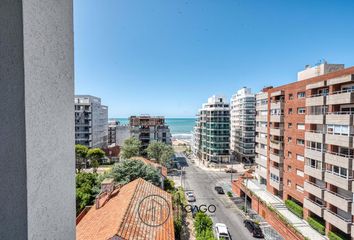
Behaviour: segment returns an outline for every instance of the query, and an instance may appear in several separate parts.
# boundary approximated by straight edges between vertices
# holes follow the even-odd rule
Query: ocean
[[[190,139],[192,135],[191,133],[195,124],[195,118],[166,118],[166,123],[169,127],[171,131],[172,137],[178,139],[186,139],[186,140]],[[122,124],[128,124],[129,121],[128,118],[113,118],[110,120],[115,120],[120,122]]]

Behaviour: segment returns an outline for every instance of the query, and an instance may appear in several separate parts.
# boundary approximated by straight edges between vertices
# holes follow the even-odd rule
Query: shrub
[[[286,200],[285,203],[286,207],[297,216],[300,218],[303,218],[303,208],[299,205],[294,202],[295,201],[290,200]]]
[[[335,233],[330,231],[328,234],[328,238],[331,240],[343,240],[348,239],[344,236],[339,235],[341,234]]]
[[[205,213],[199,212],[198,212],[195,217],[194,225],[197,239],[203,239],[202,237],[205,233],[206,235],[206,231],[212,231],[212,227],[213,223],[211,218],[207,215]]]
[[[233,197],[233,196],[232,192],[228,191],[227,193],[228,197],[231,197],[229,198]]]
[[[196,240],[215,240],[215,238],[212,230],[208,229],[210,230],[206,230],[200,233],[196,238]]]
[[[320,233],[320,234],[325,235],[325,227],[321,222],[314,218],[310,217],[309,218],[308,216],[307,221],[312,228],[313,228]]]

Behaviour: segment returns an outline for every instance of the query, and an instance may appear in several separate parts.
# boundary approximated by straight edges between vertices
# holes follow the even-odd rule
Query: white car
[[[231,237],[229,233],[228,229],[226,225],[222,223],[216,223],[214,227],[214,231],[217,239],[220,240],[231,240]]]
[[[187,192],[186,193],[186,197],[188,202],[195,202],[196,200],[195,196],[194,196],[193,192],[189,192],[191,191]]]

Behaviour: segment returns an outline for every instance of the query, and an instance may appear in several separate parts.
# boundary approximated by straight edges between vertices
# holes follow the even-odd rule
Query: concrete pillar
[[[0,171],[0,204],[0,239],[75,239],[75,198],[74,124],[73,37],[73,12],[72,0],[43,1],[39,0],[1,0],[0,7]]]

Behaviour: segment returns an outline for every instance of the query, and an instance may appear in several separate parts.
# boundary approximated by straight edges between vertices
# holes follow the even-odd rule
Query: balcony
[[[255,150],[255,152],[265,156],[267,156],[267,149],[259,148],[261,147],[256,147]]]
[[[344,76],[343,76],[327,80],[327,84],[328,86],[338,84],[350,82],[354,80],[354,75],[346,75]]]
[[[324,194],[325,189],[322,187],[314,183],[307,181],[305,181],[304,184],[304,190],[313,195],[323,200]]]
[[[267,127],[256,127],[256,132],[267,133]]]
[[[322,132],[314,131],[308,131],[306,132],[305,133],[305,140],[308,141],[323,143],[324,138],[324,134]]]
[[[277,176],[279,177],[282,175],[280,175],[282,171],[282,168],[278,168],[271,166],[270,169],[270,173],[272,173],[272,174]]]
[[[353,199],[350,197],[344,196],[334,192],[328,190],[324,192],[324,199],[326,202],[331,204],[343,210],[344,211],[349,212],[350,207]]]
[[[283,136],[284,134],[284,128],[270,128],[270,135],[277,136]]]
[[[260,165],[266,168],[267,166],[267,160],[265,159],[263,159],[259,157],[255,157],[255,162]]]
[[[327,209],[325,209],[324,212],[324,220],[328,222],[342,231],[346,233],[350,233],[350,229],[352,220],[351,219],[347,219]]]
[[[278,163],[282,163],[284,159],[284,156],[276,155],[271,153],[270,156],[270,160]]]
[[[307,84],[306,86],[306,90],[314,89],[324,87],[325,85],[325,81],[319,81],[321,82],[317,82],[312,84]]]
[[[284,107],[284,102],[282,101],[278,101],[274,102],[271,102],[270,107],[272,109],[283,109]]]
[[[262,104],[260,105],[256,105],[256,110],[259,110],[257,111],[262,110],[267,110],[268,108],[268,104]]]
[[[323,162],[323,158],[324,154],[321,149],[318,149],[306,147],[305,150],[305,157],[316,160]]]
[[[351,177],[347,178],[342,177],[329,171],[326,171],[325,174],[325,182],[327,182],[331,184],[339,187],[346,190],[351,190],[351,185],[352,181]]]
[[[325,96],[321,95],[315,95],[311,96],[307,98],[306,99],[306,107],[315,106],[321,106],[325,105]]]
[[[324,122],[324,115],[306,115],[305,118],[305,123],[308,124],[323,124]]]
[[[268,116],[266,115],[256,115],[256,121],[267,122],[268,120]]]
[[[326,134],[326,139],[325,143],[328,144],[335,145],[348,148],[352,147],[352,136],[346,135],[328,134]]]
[[[257,174],[265,179],[267,179],[267,172],[265,168],[261,168],[259,167],[255,169],[256,174]]]
[[[340,112],[335,112],[327,113],[326,116],[326,124],[330,124],[345,125],[351,125],[352,121],[352,114],[351,112],[347,112],[339,111]]]
[[[282,150],[283,149],[283,145],[282,142],[274,140],[270,140],[270,146],[269,144],[270,148],[271,148],[279,150]]]
[[[271,93],[271,97],[279,96],[284,95],[284,91],[280,90],[278,91],[274,91],[276,92]]]
[[[260,137],[256,137],[255,139],[257,143],[261,143],[267,145],[267,138]]]
[[[284,115],[271,115],[270,118],[270,122],[280,122],[278,123],[283,122],[284,122]]]
[[[334,152],[326,152],[325,155],[325,162],[329,164],[335,165],[349,169],[352,165],[353,160],[353,156],[351,155],[346,155]]]
[[[271,178],[270,177],[269,183],[270,185],[280,191],[282,191],[283,185],[283,184],[279,182],[274,180]]]
[[[308,165],[305,165],[304,168],[304,172],[305,174],[316,178],[320,180],[323,180],[324,172],[324,170],[320,169],[314,168]]]
[[[304,208],[308,209],[315,214],[320,217],[323,217],[324,209],[325,209],[324,206],[317,203],[316,202],[305,197],[304,200]]]
[[[350,104],[354,103],[354,92],[351,90],[342,90],[333,93],[327,96],[327,105],[345,104]]]

